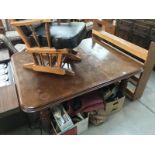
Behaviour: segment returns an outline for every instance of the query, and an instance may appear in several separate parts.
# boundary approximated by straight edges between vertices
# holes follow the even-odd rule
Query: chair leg
[[[81,58],[78,56],[78,52],[72,49],[68,49],[68,54],[66,55],[66,59],[69,60],[76,62],[81,62]]]
[[[72,54],[76,55],[78,52],[72,49],[71,52]]]
[[[67,75],[75,76],[74,75],[76,74],[74,72],[68,69],[65,69]]]
[[[43,129],[46,133],[50,134],[51,132],[51,122],[50,124],[51,120],[50,117],[50,113],[49,109],[45,109],[47,110],[40,111],[40,127],[41,133],[42,135],[42,131]]]
[[[66,58],[76,62],[81,62],[81,58],[78,56],[71,53],[68,53],[66,57]]]

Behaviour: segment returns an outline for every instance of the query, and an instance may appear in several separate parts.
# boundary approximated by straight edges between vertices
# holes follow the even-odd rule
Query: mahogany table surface
[[[67,75],[57,75],[37,72],[23,68],[23,64],[27,63],[32,62],[32,57],[24,51],[23,52],[14,54],[11,59],[12,63],[15,80],[20,104],[22,110],[28,113],[39,111],[63,102],[73,98],[100,88],[121,80],[126,79],[142,71],[142,65],[136,61],[125,55],[124,55],[117,51],[117,49],[111,47],[106,44],[102,46],[96,43],[95,46],[92,46],[92,38],[86,39],[81,42],[77,49],[82,60],[82,61],[73,65],[73,69],[75,73],[75,76]]]

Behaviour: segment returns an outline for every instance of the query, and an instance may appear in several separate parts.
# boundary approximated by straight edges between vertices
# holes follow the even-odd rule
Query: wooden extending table
[[[20,53],[17,53],[12,56],[12,63],[15,80],[20,104],[21,108],[24,112],[30,113],[40,111],[61,103],[81,95],[98,89],[116,82],[128,79],[132,76],[143,71],[143,67],[142,64],[130,57],[122,53],[117,49],[104,42],[102,46],[97,43],[93,44],[92,38],[83,40],[81,44],[77,48],[77,49],[82,60],[80,63],[73,64],[72,68],[75,72],[75,76],[64,75],[64,76],[42,73],[29,70],[23,68],[23,64],[33,61],[32,60],[31,56],[24,51]]]

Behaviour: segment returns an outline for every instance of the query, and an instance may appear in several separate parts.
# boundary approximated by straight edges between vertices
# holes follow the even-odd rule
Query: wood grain
[[[143,93],[147,83],[151,74],[153,68],[155,64],[154,59],[155,61],[155,42],[152,42],[150,46],[147,59],[144,64],[144,71],[141,75],[138,82],[137,81],[137,86],[135,91],[134,94],[134,98],[133,98],[134,100],[139,98],[141,97]]]
[[[4,34],[5,32],[5,30],[1,19],[0,22],[0,34]]]
[[[23,111],[28,112],[33,112],[41,110],[46,108],[50,106],[53,106],[62,102],[103,87],[121,80],[126,79],[142,71],[142,65],[128,57],[118,52],[113,48],[107,45],[101,46],[96,43],[94,47],[92,45],[92,39],[85,39],[76,50],[80,51],[79,52],[79,56],[83,59],[80,63],[73,64],[72,68],[75,73],[75,76],[63,75],[65,76],[58,75],[42,74],[44,73],[35,72],[22,68],[23,64],[32,62],[32,57],[25,52],[17,53],[12,56],[12,61],[15,79],[19,96],[20,104]]]
[[[15,109],[19,107],[17,96],[15,86],[14,84],[11,85],[3,87],[0,88],[0,113],[4,113]]]
[[[40,53],[44,54],[45,53],[46,54],[47,53],[51,54],[49,53],[56,54],[57,54],[61,52],[61,54],[68,54],[68,50],[66,49],[59,49],[57,50],[53,48],[47,48],[49,47],[45,48],[41,48],[35,47],[33,48],[27,48],[27,52],[32,53]]]
[[[111,43],[114,45],[117,45],[115,46],[122,48],[120,49],[124,49],[124,50],[145,61],[146,61],[148,52],[148,50],[147,50],[125,40],[111,34],[104,31],[100,32],[99,32],[95,30],[92,31],[93,35],[94,35]]]

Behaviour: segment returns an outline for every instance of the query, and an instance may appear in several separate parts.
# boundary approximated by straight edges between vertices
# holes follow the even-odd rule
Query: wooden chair
[[[106,42],[111,45],[120,50],[118,51],[121,52],[132,58],[133,58],[141,63],[143,67],[143,70],[138,77],[136,75],[132,77],[127,81],[134,85],[134,89],[132,89],[128,87],[126,89],[126,94],[130,99],[135,100],[141,97],[143,93],[148,80],[152,71],[154,65],[155,55],[155,44],[153,41],[150,45],[149,51],[136,45],[120,38],[113,35],[104,31],[100,32],[93,30],[93,35],[94,43],[97,42],[102,45],[104,45],[103,42]]]
[[[84,38],[80,36],[83,35],[85,29],[85,25],[82,23],[73,23],[69,23],[67,26],[65,22],[62,26],[60,22],[58,24],[52,25],[51,20],[47,19],[39,20],[34,20],[36,19],[32,20],[18,20],[20,21],[13,20],[11,23],[19,34],[26,46],[26,51],[33,56],[33,62],[28,64],[24,64],[24,67],[35,71],[51,73],[62,75],[69,74],[74,75],[74,73],[71,69],[71,63],[81,61],[80,57],[75,54],[75,52],[73,52],[72,48],[75,48],[80,42]],[[70,28],[72,33],[74,34],[71,33],[69,37],[65,37],[66,33],[66,30],[70,32]],[[31,32],[27,32],[28,29]],[[40,25],[38,26],[35,25]],[[74,31],[71,30],[76,30]]]

